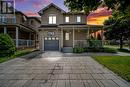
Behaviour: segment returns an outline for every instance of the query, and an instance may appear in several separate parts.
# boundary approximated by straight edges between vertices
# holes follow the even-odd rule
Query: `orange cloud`
[[[103,25],[104,21],[108,19],[110,17],[106,16],[100,16],[102,17],[97,17],[89,19],[88,18],[87,24],[92,25]]]
[[[102,8],[104,7],[101,8],[98,8],[98,9],[91,13],[90,14],[87,18],[87,24],[90,25],[103,25],[104,21],[106,20],[111,16],[112,12],[110,9],[109,11],[107,7]]]
[[[29,11],[30,12],[25,12],[25,16],[26,15],[30,17],[40,17],[38,13],[36,13]]]

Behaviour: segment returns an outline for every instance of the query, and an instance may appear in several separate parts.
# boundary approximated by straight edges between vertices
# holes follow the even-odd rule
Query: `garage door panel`
[[[45,51],[58,51],[59,49],[59,40],[45,40],[44,43],[44,47]]]

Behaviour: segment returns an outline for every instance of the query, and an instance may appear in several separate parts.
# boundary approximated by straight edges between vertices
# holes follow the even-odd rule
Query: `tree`
[[[129,28],[130,24],[130,4],[129,0],[104,0],[105,4],[109,7],[108,8],[113,10],[112,18],[109,18],[109,20],[106,20],[104,23],[105,26],[104,27],[106,30],[105,34],[106,38],[110,40],[113,39],[120,40],[120,49],[124,48],[123,47],[123,41],[129,38],[130,37],[129,33],[130,35],[130,26]]]
[[[6,56],[10,56],[14,54],[16,50],[14,43],[14,42],[8,34],[0,34],[0,56],[5,57]]]
[[[65,0],[64,3],[69,9],[70,10],[73,12],[83,11],[87,14],[89,14],[89,12],[94,10],[98,8],[97,7],[102,3],[102,0]]]
[[[123,41],[129,38],[130,37],[129,33],[130,35],[130,29],[129,24],[130,26],[130,20],[125,20],[124,18],[117,20],[113,18],[109,18],[111,19],[105,21],[104,23],[105,27],[104,27],[106,30],[105,35],[107,39],[112,40],[113,39],[121,41],[120,42],[120,49],[124,48],[123,47]]]
[[[125,11],[130,4],[130,1],[128,0],[104,0],[105,4],[109,7],[107,8],[112,8],[110,9],[115,10],[118,11],[116,10],[123,12]]]

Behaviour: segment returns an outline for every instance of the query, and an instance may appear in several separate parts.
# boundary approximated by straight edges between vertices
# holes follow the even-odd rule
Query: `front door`
[[[73,47],[73,32],[74,31],[70,30],[65,31],[64,29],[63,35],[64,47]]]

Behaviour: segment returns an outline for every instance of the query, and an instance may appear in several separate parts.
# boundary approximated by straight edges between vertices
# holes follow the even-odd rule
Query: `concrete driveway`
[[[26,58],[19,58],[0,64],[0,87],[130,87],[129,83],[125,81],[101,65],[91,58],[92,57],[82,55],[78,56],[74,54],[65,54],[58,52],[46,52],[32,59],[30,58],[24,59]]]

